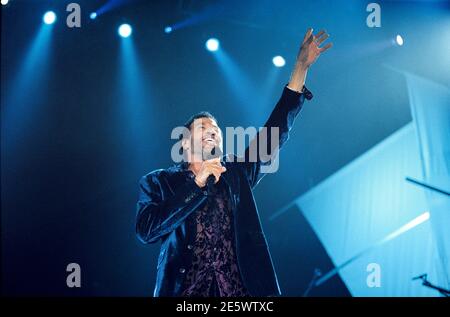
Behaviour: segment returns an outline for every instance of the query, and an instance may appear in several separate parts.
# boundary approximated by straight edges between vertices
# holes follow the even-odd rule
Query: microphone
[[[211,175],[208,176],[206,183],[207,189],[210,190],[210,188],[214,185],[215,181],[215,176],[211,174]]]

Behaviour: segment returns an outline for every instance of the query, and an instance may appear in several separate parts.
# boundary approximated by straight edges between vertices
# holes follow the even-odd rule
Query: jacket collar
[[[188,169],[189,165],[188,162],[183,161],[179,163],[176,163],[170,167],[169,168],[170,171],[174,173],[179,173],[189,177],[193,178],[194,176],[193,172]]]

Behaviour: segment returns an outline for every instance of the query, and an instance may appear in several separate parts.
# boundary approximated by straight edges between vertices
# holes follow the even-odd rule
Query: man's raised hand
[[[315,62],[320,55],[327,50],[332,47],[332,43],[329,43],[321,47],[320,47],[328,38],[330,35],[323,30],[314,35],[313,33],[313,29],[309,28],[303,39],[300,49],[297,56],[297,63],[301,64],[303,67],[307,68]]]
[[[288,86],[291,89],[297,91],[301,91],[304,85],[309,67],[315,62],[320,55],[331,47],[333,43],[329,43],[321,47],[324,41],[328,39],[329,35],[323,30],[319,32],[315,35],[313,33],[313,29],[309,28],[304,37],[297,55],[296,61]]]

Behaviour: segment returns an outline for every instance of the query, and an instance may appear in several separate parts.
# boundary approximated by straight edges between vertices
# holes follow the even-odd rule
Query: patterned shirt
[[[218,183],[213,187],[203,207],[198,210],[190,220],[196,222],[197,232],[193,249],[193,260],[192,265],[188,271],[185,282],[184,289],[181,296],[214,297],[232,297],[249,296],[248,292],[243,284],[238,267],[234,242],[234,228],[233,217],[227,189],[221,178]]]

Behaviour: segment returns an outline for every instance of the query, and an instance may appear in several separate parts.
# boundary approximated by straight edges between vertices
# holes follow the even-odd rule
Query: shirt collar
[[[188,169],[189,165],[188,162],[182,161],[182,162],[175,164],[175,166],[176,170],[184,174],[188,177],[190,178],[194,178],[195,177],[194,173],[190,170]]]

